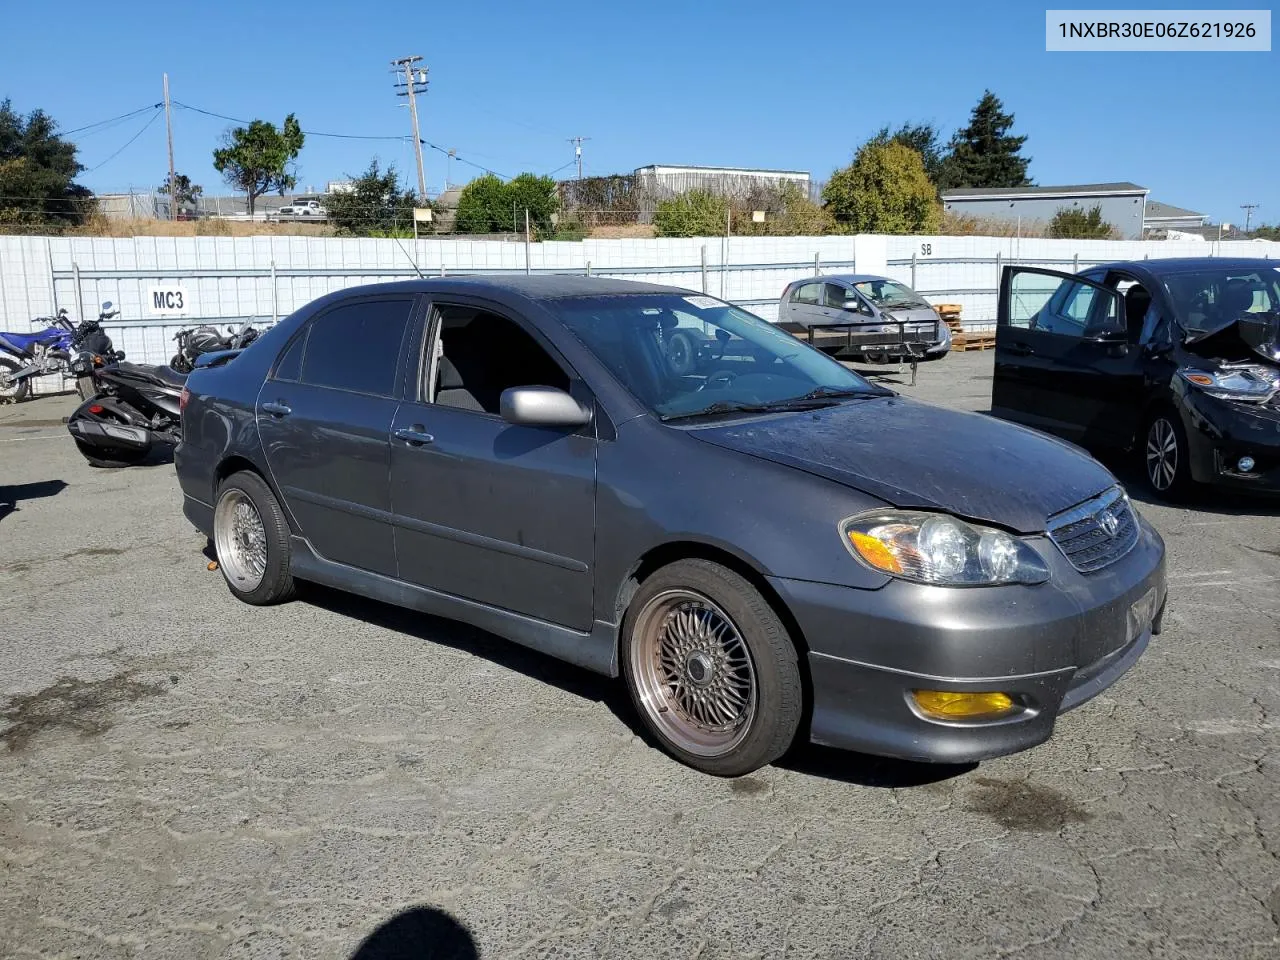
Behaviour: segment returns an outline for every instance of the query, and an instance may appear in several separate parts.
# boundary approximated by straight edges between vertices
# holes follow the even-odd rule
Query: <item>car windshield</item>
[[[560,300],[555,308],[564,323],[635,397],[664,420],[750,411],[797,409],[890,394],[761,318],[711,297],[673,294],[634,294]]]
[[[918,294],[903,284],[887,279],[877,279],[854,283],[855,289],[863,296],[879,307],[924,307],[929,305]]]
[[[1262,320],[1269,314],[1274,317],[1280,309],[1280,268],[1263,266],[1242,268],[1210,267],[1203,270],[1168,275],[1162,280],[1179,320],[1190,340],[1198,340],[1224,329],[1239,319]]]

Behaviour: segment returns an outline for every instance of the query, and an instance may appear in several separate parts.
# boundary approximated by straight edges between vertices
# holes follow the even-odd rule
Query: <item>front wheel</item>
[[[295,585],[291,574],[289,529],[281,507],[267,484],[255,473],[242,471],[231,475],[219,488],[214,514],[214,544],[220,569],[231,592],[239,599],[251,605],[267,605],[287,601],[295,595]]]
[[[0,402],[17,403],[27,398],[31,389],[31,382],[29,378],[14,382],[7,379],[23,367],[20,363],[8,357],[0,357]]]
[[[759,591],[737,573],[707,560],[682,560],[658,570],[641,584],[628,608],[623,623],[623,672],[631,697],[646,726],[670,754],[693,768],[718,776],[740,776],[774,761],[788,749],[799,727],[804,704],[797,651],[784,625]]]
[[[1172,409],[1161,409],[1148,418],[1143,447],[1145,474],[1148,485],[1155,494],[1163,498],[1174,501],[1186,499],[1195,485],[1190,472],[1190,455],[1188,441],[1180,417]]]

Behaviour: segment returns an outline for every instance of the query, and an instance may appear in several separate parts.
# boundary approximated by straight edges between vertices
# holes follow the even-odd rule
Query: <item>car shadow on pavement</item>
[[[551,684],[574,696],[603,704],[632,732],[655,749],[661,749],[634,710],[621,680],[603,676],[513,643],[478,628],[317,585],[299,584],[305,601],[336,613],[481,657],[539,682]],[[953,778],[974,769],[976,764],[959,765],[919,763],[878,757],[799,742],[776,766],[795,772],[867,787],[898,788],[919,786]],[[206,548],[206,556],[215,557],[211,547]]]
[[[918,762],[875,756],[806,743],[797,745],[774,765],[794,772],[866,787],[898,789],[923,786],[959,777],[977,768],[977,763],[954,764]]]
[[[634,734],[649,739],[629,701],[622,683],[509,641],[476,627],[310,583],[299,583],[300,595],[305,601],[344,616],[357,618],[373,625],[409,635],[479,657],[540,682],[552,685],[574,696],[606,705]],[[205,556],[215,556],[210,546]]]
[[[23,501],[55,496],[68,486],[63,480],[58,479],[11,485],[0,485],[0,520],[21,508],[17,505]]]
[[[381,924],[357,947],[349,960],[475,960],[480,956],[474,940],[466,927],[440,908],[419,906],[407,909]]]

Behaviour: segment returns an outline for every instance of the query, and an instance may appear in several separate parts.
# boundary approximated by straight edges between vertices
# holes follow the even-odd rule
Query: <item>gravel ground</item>
[[[1051,742],[1023,754],[970,767],[915,766],[811,748],[736,782],[703,777],[671,761],[643,740],[619,685],[456,625],[318,589],[306,601],[264,610],[238,604],[206,566],[205,543],[184,520],[171,466],[95,471],[80,460],[58,420],[75,404],[64,396],[0,410],[0,957],[110,958],[585,957],[1280,957],[1280,521],[1275,504],[1211,500],[1191,510],[1141,503],[1169,544],[1171,594],[1164,632],[1126,678],[1090,704],[1063,717]],[[990,389],[991,355],[966,353],[922,368],[914,394],[946,405],[983,410]]]

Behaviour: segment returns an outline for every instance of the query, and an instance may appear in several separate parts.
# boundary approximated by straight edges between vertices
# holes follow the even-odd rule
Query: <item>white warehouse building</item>
[[[693,190],[702,190],[723,195],[737,195],[749,192],[753,187],[764,186],[776,187],[791,182],[808,195],[810,187],[810,173],[806,171],[708,166],[648,165],[634,170],[639,184],[660,195],[678,194]]]

